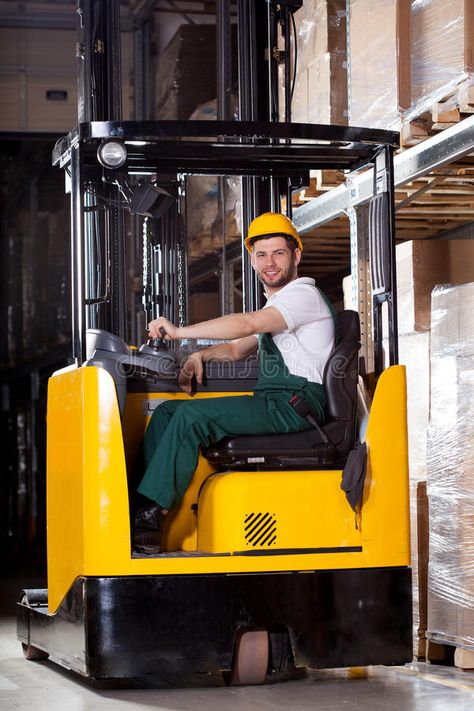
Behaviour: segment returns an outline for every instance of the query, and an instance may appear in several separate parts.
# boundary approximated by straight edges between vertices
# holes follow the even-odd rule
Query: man
[[[156,339],[164,332],[167,340],[187,338],[232,339],[229,343],[216,345],[189,355],[180,375],[179,382],[184,391],[190,394],[192,377],[202,384],[204,362],[211,360],[241,360],[259,349],[259,377],[253,396],[235,396],[188,401],[176,400],[165,402],[156,409],[145,434],[143,449],[146,469],[138,491],[145,499],[135,518],[134,545],[137,550],[150,553],[158,552],[164,517],[177,504],[189,485],[196,466],[200,446],[206,447],[228,435],[251,434],[267,434],[300,431],[311,428],[307,421],[295,411],[289,401],[296,394],[307,403],[317,421],[323,424],[325,417],[325,396],[322,384],[324,367],[334,345],[335,329],[334,313],[326,298],[316,287],[313,278],[298,278],[297,270],[303,247],[295,226],[286,216],[276,213],[264,213],[251,223],[244,243],[251,254],[251,263],[264,287],[267,300],[265,307],[253,313],[232,314],[179,329],[162,316],[149,324],[149,334]]]

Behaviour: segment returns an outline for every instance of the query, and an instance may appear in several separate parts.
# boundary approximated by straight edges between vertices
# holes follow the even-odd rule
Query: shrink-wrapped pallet
[[[349,84],[349,124],[399,130],[402,120],[407,123],[420,116],[440,102],[450,99],[449,106],[469,105],[472,98],[474,18],[474,6],[471,0],[349,0],[348,66]],[[443,122],[435,116],[433,120]]]
[[[442,240],[418,239],[396,244],[396,254],[398,316],[398,333],[403,336],[417,332],[426,332],[430,331],[431,313],[431,292],[436,285],[448,283],[458,284],[474,280],[474,241],[468,239],[462,240]],[[384,324],[386,329],[386,320],[384,315]]]
[[[407,386],[407,408],[410,494],[410,515],[413,597],[413,632],[414,652],[415,658],[423,658],[425,654],[425,637],[427,622],[427,563],[428,509],[426,495],[426,438],[429,416],[429,393],[430,385],[429,352],[430,336],[429,332],[415,332],[399,337],[399,362],[406,366]]]
[[[297,68],[292,106],[292,120],[298,122],[347,124],[347,54],[346,31],[346,0],[305,0],[302,7],[295,13],[295,21],[297,48]],[[292,35],[292,48],[294,52],[294,39]]]
[[[400,113],[409,108],[411,100],[410,75],[410,39],[409,34],[410,0],[349,0],[349,41],[348,45],[349,85],[349,124],[354,125],[387,128],[398,128]]]
[[[413,111],[417,115],[430,108],[436,102],[444,98],[464,80],[469,78],[474,70],[474,6],[471,0],[417,0],[411,3],[411,75]],[[464,91],[468,90],[470,82],[465,82]]]
[[[442,287],[433,291],[432,304],[431,364],[431,404],[427,462],[428,466],[429,530],[428,621],[427,638],[435,642],[449,644],[474,650],[474,282],[455,287]]]

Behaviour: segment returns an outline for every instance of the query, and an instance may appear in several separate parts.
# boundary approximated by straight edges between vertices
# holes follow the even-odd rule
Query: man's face
[[[297,277],[297,267],[301,258],[301,252],[297,248],[293,253],[288,246],[286,239],[282,237],[273,237],[254,241],[251,260],[252,265],[261,281],[270,293],[284,286]]]

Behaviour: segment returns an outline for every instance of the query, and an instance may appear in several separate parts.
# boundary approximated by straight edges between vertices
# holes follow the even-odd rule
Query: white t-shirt
[[[281,313],[287,324],[286,330],[271,334],[275,344],[281,352],[285,364],[291,374],[306,377],[310,382],[322,383],[324,367],[334,346],[334,324],[331,312],[326,302],[315,285],[315,279],[303,277],[290,282],[268,298],[264,308],[271,306],[277,309]]]

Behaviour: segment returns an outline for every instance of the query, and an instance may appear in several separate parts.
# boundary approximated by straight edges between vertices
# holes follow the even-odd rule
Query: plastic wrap
[[[347,124],[347,59],[346,36],[346,0],[305,0],[302,7],[294,14],[297,40],[297,68],[292,105],[292,120],[296,122]],[[283,86],[283,67],[280,67],[280,85]],[[292,33],[292,56],[294,51],[294,39]],[[282,97],[280,104],[281,111],[284,105]],[[280,120],[284,120],[282,112]]]
[[[241,202],[240,177],[225,177],[223,181],[224,191],[224,215],[219,207],[218,198],[218,178],[213,176],[189,176],[186,182],[187,204],[187,234],[190,259],[197,258],[222,247],[222,229],[224,221],[225,238],[227,242],[241,236],[240,210]],[[217,115],[216,100],[212,100],[198,107],[190,116],[190,120],[215,120]],[[232,103],[233,107],[234,119],[237,119],[237,100],[234,96]]]
[[[350,0],[349,29],[349,121],[350,125],[357,125],[388,128],[398,125],[401,85],[398,75],[397,0]]]
[[[428,547],[427,543],[428,509],[426,497],[427,457],[427,430],[429,418],[430,388],[430,370],[429,366],[430,340],[430,332],[415,332],[399,337],[399,362],[406,367],[407,391],[407,412],[410,503],[411,558],[412,564],[413,619],[413,639],[414,657],[423,658],[425,654],[425,635],[427,624],[427,567]],[[384,342],[385,360],[388,367],[388,342]]]
[[[469,101],[467,97],[472,82],[473,62],[474,9],[470,0],[349,0],[349,34],[348,55],[349,77],[349,124],[399,130],[401,118],[407,122],[419,116],[438,102],[443,101],[456,91],[452,101],[453,105]]]
[[[411,17],[412,65],[411,73],[412,79],[412,96],[413,106],[409,113],[419,115],[446,96],[461,82],[467,78],[472,70],[470,55],[472,40],[474,36],[474,9],[470,0],[412,0]]]
[[[431,407],[428,440],[428,490],[430,517],[429,544],[428,611],[428,639],[474,650],[474,282],[455,287],[442,287],[434,290],[432,298],[431,389]]]

